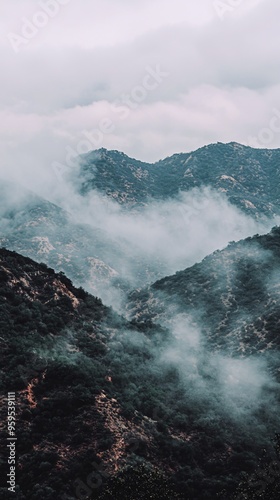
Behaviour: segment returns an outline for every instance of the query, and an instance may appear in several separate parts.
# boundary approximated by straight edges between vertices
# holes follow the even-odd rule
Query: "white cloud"
[[[72,0],[60,7],[58,14],[15,54],[6,36],[11,31],[21,33],[23,16],[30,20],[41,8],[38,2],[16,0],[3,6],[0,24],[4,35],[0,41],[1,64],[0,127],[1,171],[14,171],[14,175],[33,176],[34,168],[48,178],[52,161],[64,159],[66,146],[75,147],[82,137],[83,130],[94,130],[103,118],[110,117],[114,124],[113,131],[105,135],[97,146],[121,150],[140,159],[153,161],[176,152],[193,150],[209,142],[224,141],[237,141],[247,144],[250,137],[256,137],[264,127],[268,127],[275,108],[279,108],[278,46],[279,38],[278,22],[280,6],[276,1],[244,0],[220,20],[212,0],[205,0],[198,3],[184,0],[159,0],[139,2],[107,0],[103,2],[84,0],[82,4]],[[155,90],[147,92],[144,99],[122,119],[112,112],[112,104],[142,85],[147,66],[155,68],[157,64],[169,74]],[[273,133],[267,147],[279,147],[279,133]]]

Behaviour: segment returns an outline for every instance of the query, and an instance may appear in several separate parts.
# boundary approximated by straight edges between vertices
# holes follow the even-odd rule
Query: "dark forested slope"
[[[131,293],[128,309],[132,317],[136,317],[138,321],[154,320],[161,323],[174,311],[190,314],[201,327],[205,336],[215,349],[223,348],[232,354],[242,354],[247,355],[272,350],[279,350],[280,344],[279,328],[280,322],[280,227],[275,227],[268,235],[257,235],[238,242],[232,242],[223,250],[217,251],[192,267],[156,282],[149,288]]]
[[[211,348],[196,344],[189,336],[189,324],[181,323],[181,339],[172,328],[135,321],[129,323],[104,306],[100,300],[73,286],[65,276],[3,248],[0,252],[0,273],[1,409],[1,441],[4,445],[1,464],[1,478],[5,480],[7,471],[6,450],[6,394],[14,390],[16,394],[17,472],[17,498],[35,500],[42,498],[47,500],[80,498],[127,499],[213,498],[224,490],[222,498],[228,498],[240,481],[242,471],[253,473],[265,446],[269,457],[273,457],[272,437],[279,426],[277,382],[258,361],[239,360],[239,365],[228,355],[214,356]],[[239,371],[246,382],[235,380]],[[7,494],[4,484],[0,494]]]

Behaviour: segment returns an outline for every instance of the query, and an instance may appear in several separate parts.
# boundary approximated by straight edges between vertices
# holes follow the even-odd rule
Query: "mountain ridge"
[[[103,148],[80,156],[80,171],[74,175],[74,182],[80,182],[80,192],[85,195],[93,189],[97,189],[123,205],[128,204],[132,206],[145,203],[150,199],[158,199],[176,196],[182,191],[188,191],[195,187],[209,186],[221,192],[225,193],[231,203],[247,213],[255,217],[280,215],[279,201],[280,165],[280,149],[256,149],[233,142],[225,144],[221,143],[211,144],[189,153],[177,153],[154,163],[141,162],[115,150],[110,151]]]
[[[175,306],[175,312],[182,312],[194,317],[196,322],[200,324],[208,340],[213,344],[214,348],[230,350],[231,354],[236,353],[252,354],[254,350],[259,352],[273,346],[278,352],[280,345],[280,340],[277,329],[280,324],[280,291],[278,281],[278,271],[280,264],[280,226],[274,228],[266,235],[256,235],[237,242],[231,242],[225,249],[216,251],[191,267],[157,281],[149,287],[132,292],[129,297],[128,306],[129,317],[138,321],[155,321],[163,324],[172,310],[172,302]]]
[[[0,382],[2,395],[13,388],[17,398],[17,432],[20,437],[17,445],[18,479],[16,495],[19,500],[43,498],[47,500],[75,499],[80,487],[94,498],[119,500],[187,498],[208,499],[225,490],[226,499],[241,480],[241,471],[254,472],[264,445],[272,452],[268,441],[278,420],[278,414],[271,409],[275,387],[265,378],[256,394],[269,388],[268,395],[258,402],[252,394],[249,401],[229,386],[225,388],[218,372],[228,369],[221,358],[219,371],[213,364],[216,360],[215,356],[207,367],[205,363],[210,354],[201,352],[197,360],[197,374],[192,365],[192,357],[199,355],[191,348],[190,353],[177,344],[172,332],[151,323],[145,325],[125,320],[103,305],[101,301],[81,289],[75,288],[67,277],[14,252],[0,248],[0,301],[1,373]],[[187,371],[173,360],[173,349],[179,349],[187,358]],[[92,472],[99,479],[97,488],[87,486],[87,479]],[[201,375],[210,392],[204,393],[200,384]],[[1,461],[1,478],[6,474],[6,461]],[[1,405],[1,420],[5,421],[5,405]],[[5,438],[5,426],[0,429],[1,437]],[[247,370],[246,364],[240,368]]]

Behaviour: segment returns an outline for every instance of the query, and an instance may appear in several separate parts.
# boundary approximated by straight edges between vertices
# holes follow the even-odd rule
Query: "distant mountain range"
[[[228,144],[218,143],[203,147],[194,152],[177,154],[152,164],[130,158],[123,153],[101,149],[81,156],[81,168],[78,175],[74,170],[74,181],[80,183],[80,192],[86,193],[93,189],[97,189],[122,204],[131,206],[144,203],[151,199],[164,199],[175,196],[181,191],[188,191],[195,187],[209,186],[225,194],[230,202],[245,212],[256,217],[279,215],[280,211],[279,201],[280,197],[280,149],[256,149],[232,142]]]
[[[148,164],[130,158],[124,154],[116,151],[98,150],[81,157],[81,168],[72,170],[70,176],[76,190],[85,195],[93,190],[110,199],[117,201],[123,209],[141,211],[141,207],[153,201],[175,199],[179,192],[189,191],[195,188],[209,187],[213,190],[223,194],[229,202],[240,209],[245,213],[258,219],[280,216],[280,150],[262,150],[249,148],[235,143],[225,144],[218,143],[204,147],[192,153],[177,154],[154,164]],[[166,274],[167,269],[163,262],[149,259],[143,260],[143,255],[138,255],[136,248],[133,263],[135,270],[133,280],[129,279],[129,273],[125,273],[124,266],[126,247],[129,243],[119,241],[103,229],[76,222],[73,217],[55,203],[51,203],[20,187],[2,181],[0,187],[0,245],[45,263],[57,270],[65,272],[75,283],[83,286],[109,303],[112,297],[129,289],[151,283]]]

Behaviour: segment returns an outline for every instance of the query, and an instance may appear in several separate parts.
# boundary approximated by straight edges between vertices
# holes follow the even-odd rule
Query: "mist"
[[[105,478],[92,472],[93,453],[114,472],[109,482],[130,465],[145,464],[168,473],[187,498],[213,498],[219,489],[231,494],[241,472],[254,469],[264,448],[269,449],[270,439],[279,428],[280,227],[269,235],[272,228],[280,223],[279,77],[277,71],[280,3],[275,0],[215,1],[152,0],[143,2],[83,0],[82,5],[68,0],[14,0],[1,9],[2,92],[0,96],[0,246],[53,268],[59,275],[3,250],[2,297],[3,360],[9,368],[3,377],[10,385],[20,374],[23,383],[9,387],[8,391],[19,390],[17,428],[23,429],[18,456],[23,497],[50,498],[70,497],[75,475]],[[27,410],[23,395],[30,383],[38,400],[37,410]],[[67,290],[70,282],[92,294],[77,290],[77,302]],[[256,234],[265,236],[260,244],[240,241]],[[4,281],[10,272],[5,269],[11,261],[17,266],[15,277]],[[127,446],[127,433],[136,437],[138,449]],[[59,451],[57,461],[47,464],[54,449]]]
[[[164,200],[149,200],[142,206],[129,209],[106,197],[95,189],[82,197],[70,182],[58,185],[52,200],[64,208],[76,223],[88,224],[95,230],[102,230],[112,242],[112,253],[109,257],[109,264],[120,276],[125,278],[130,289],[142,287],[159,279],[191,266],[216,250],[224,248],[232,240],[236,241],[255,234],[267,233],[276,223],[275,219],[258,221],[246,215],[229,203],[225,195],[208,187],[199,189],[195,188],[187,192],[180,192],[177,197]],[[108,295],[100,287],[99,294],[119,310],[122,302],[119,297],[118,304],[110,301]]]
[[[167,327],[172,334],[172,338],[161,351],[157,358],[157,363],[163,371],[172,368],[177,371],[180,383],[184,389],[184,398],[195,413],[196,425],[216,429],[217,425],[221,426],[220,433],[226,435],[227,429],[232,425],[238,428],[237,434],[244,434],[245,438],[262,440],[266,444],[269,434],[272,434],[279,424],[279,381],[271,372],[271,356],[267,352],[264,356],[257,355],[231,355],[222,349],[218,350],[214,349],[204,336],[197,321],[195,310],[192,315],[176,312],[173,306],[172,311],[173,315],[167,314],[168,319],[161,318],[161,324]]]
[[[202,298],[197,290],[193,290],[192,311],[184,312],[176,286],[172,287],[170,296],[160,292],[156,298],[146,301],[143,322],[129,310],[129,299],[133,291],[144,294],[155,281],[190,267],[214,252],[212,272],[217,280],[211,289],[219,312],[218,299],[227,302],[229,322],[231,321],[232,304],[228,298],[234,281],[238,290],[242,294],[239,264],[249,262],[252,266],[269,265],[274,253],[257,245],[242,244],[231,253],[232,244],[222,255],[217,250],[227,247],[229,242],[268,232],[277,223],[277,219],[256,220],[230,204],[225,194],[208,187],[178,193],[175,197],[163,200],[149,199],[132,207],[122,206],[95,188],[83,196],[80,192],[81,182],[74,183],[66,178],[51,188],[44,186],[44,199],[31,182],[34,194],[8,182],[1,183],[0,224],[0,243],[66,273],[76,286],[82,286],[123,316],[114,323],[91,324],[92,334],[65,329],[56,337],[47,335],[32,351],[33,370],[18,366],[24,381],[39,380],[47,373],[47,384],[63,366],[75,380],[85,380],[89,387],[98,379],[106,382],[106,397],[113,396],[125,418],[135,422],[140,417],[159,450],[162,443],[171,450],[179,464],[185,460],[190,473],[180,467],[188,479],[203,470],[211,476],[211,461],[216,453],[220,463],[228,463],[234,471],[237,462],[250,469],[264,447],[271,450],[269,441],[279,426],[279,396],[278,357],[268,350],[262,353],[257,333],[251,345],[256,354],[238,348],[243,325],[254,324],[255,311],[250,301],[248,308],[240,306],[233,319],[234,328],[225,332],[208,325],[207,304],[213,297]],[[137,433],[133,443],[133,461],[141,457],[143,442]],[[100,331],[105,350],[100,357],[95,353],[94,342]],[[277,292],[277,272],[265,285],[272,295]],[[121,439],[131,445],[131,434],[127,431]],[[207,282],[207,258],[202,267]],[[183,279],[180,285],[182,294],[186,291]],[[206,284],[198,280],[198,291]],[[163,310],[151,317],[154,308]],[[83,394],[90,396],[85,387]],[[139,306],[136,298],[135,309]]]
[[[267,233],[276,223],[275,219],[258,221],[242,212],[228,202],[225,194],[210,188],[195,188],[187,192],[180,192],[176,197],[164,200],[149,200],[141,206],[129,209],[120,205],[96,189],[82,196],[79,192],[81,180],[77,171],[74,181],[67,177],[59,182],[42,185],[44,198],[65,210],[66,222],[62,231],[51,218],[47,227],[37,223],[38,229],[33,228],[31,241],[43,260],[57,271],[61,270],[67,273],[75,285],[82,286],[102,299],[106,304],[113,307],[122,314],[127,291],[150,284],[163,277],[189,267],[217,249],[222,249],[232,240],[236,241],[257,233]],[[13,226],[21,227],[22,221],[19,217],[30,201],[30,195],[28,191],[20,195],[20,186],[5,182],[2,186],[2,204],[16,209],[13,218]],[[72,239],[75,244],[76,271],[87,261],[88,273],[79,282],[66,262],[69,256],[65,251],[71,244]],[[81,245],[79,241],[80,233],[75,236],[75,229],[82,226],[88,242]],[[4,237],[8,230],[8,221],[2,216],[0,228]],[[68,232],[69,236],[62,246],[62,234]],[[55,261],[52,257],[56,250],[62,257]],[[28,188],[36,190],[36,182]]]

